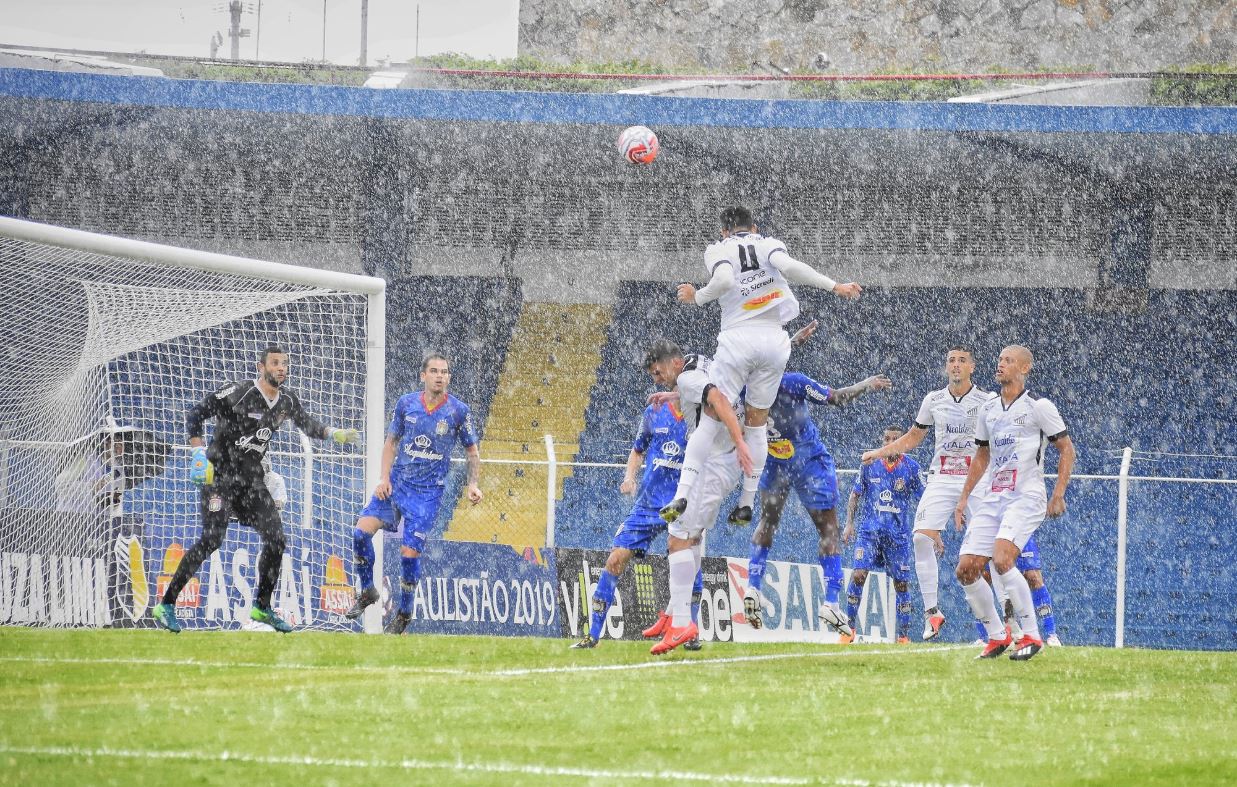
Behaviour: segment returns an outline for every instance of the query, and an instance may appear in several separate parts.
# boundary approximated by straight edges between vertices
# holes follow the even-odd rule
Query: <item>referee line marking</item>
[[[13,746],[0,743],[0,754],[77,758],[106,758],[210,762],[214,763],[235,762],[250,765],[265,765],[416,770],[446,770],[450,771],[647,782],[652,780],[765,785],[802,785],[819,784],[855,787],[967,787],[969,786],[931,782],[906,782],[883,779],[876,781],[838,777],[765,776],[737,774],[715,774],[675,770],[639,770],[627,771],[490,762],[405,759],[393,760],[374,760],[288,755],[281,756],[257,755],[228,751],[208,752],[44,746]]]
[[[465,677],[514,677],[544,674],[587,673],[718,665],[783,660],[928,654],[971,648],[975,646],[960,644],[922,648],[873,649],[855,648],[819,652],[815,651],[708,658],[690,658],[601,665],[561,665],[541,667],[486,670],[392,665],[331,665],[278,662],[209,661],[197,659],[153,658],[99,658],[38,656],[0,656],[0,663],[9,663],[194,667],[213,669],[245,668],[304,672],[309,671],[417,674]]]

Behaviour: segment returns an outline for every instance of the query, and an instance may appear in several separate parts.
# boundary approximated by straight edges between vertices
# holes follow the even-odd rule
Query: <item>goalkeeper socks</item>
[[[744,475],[742,482],[742,487],[737,506],[753,506],[761,477],[768,457],[768,442],[767,425],[760,426],[744,426],[743,431],[744,441],[751,455],[753,467],[752,473]]]
[[[821,555],[819,560],[826,582],[826,592],[825,599],[826,603],[836,606],[838,602],[844,579],[841,555]]]
[[[1041,639],[1035,609],[1032,600],[1030,588],[1024,576],[1015,566],[1008,571],[1000,575],[1000,579],[1003,583],[1013,605],[1015,617],[1021,628],[1024,636],[1030,636],[1036,639]]]
[[[282,560],[286,543],[284,533],[280,532],[269,534],[264,537],[258,564],[258,583],[255,598],[255,605],[261,609],[266,610],[271,610],[271,598],[282,567]]]
[[[908,638],[912,619],[912,607],[909,586],[904,590],[898,591],[895,584],[896,631],[898,639]]]
[[[599,640],[601,635],[609,607],[613,602],[615,588],[618,577],[604,568],[600,573],[596,588],[593,595],[592,611],[590,619],[589,636],[594,640]]]
[[[683,466],[680,473],[680,479],[674,495],[674,499],[686,499],[703,466],[707,463],[713,447],[716,436],[726,428],[719,421],[709,416],[701,414],[698,425],[689,437],[683,456]]]
[[[862,586],[858,584],[852,579],[847,588],[847,599],[846,612],[848,621],[852,628],[857,632],[856,624],[858,607],[860,603],[862,595]]]
[[[410,615],[412,611],[415,589],[420,576],[420,556],[414,557],[401,556],[401,594],[399,606],[400,613]]]
[[[703,590],[703,571],[698,569],[693,587],[691,602],[691,619],[693,623],[699,623],[699,613]]]
[[[359,528],[354,528],[353,536],[355,564],[360,583],[360,590],[366,590],[374,585],[373,577],[374,563],[376,559],[373,544],[373,535]]]
[[[759,593],[762,588],[769,550],[770,548],[753,544],[750,551],[748,569],[748,584],[749,592]]]
[[[1052,606],[1052,600],[1046,585],[1041,585],[1040,587],[1031,591],[1032,600],[1040,623],[1040,627],[1044,638],[1056,635],[1055,622]]]
[[[935,551],[935,543],[933,539],[919,532],[915,532],[913,536],[913,544],[915,560],[915,570],[925,610],[930,610],[938,605],[939,584],[939,568],[938,561]]]

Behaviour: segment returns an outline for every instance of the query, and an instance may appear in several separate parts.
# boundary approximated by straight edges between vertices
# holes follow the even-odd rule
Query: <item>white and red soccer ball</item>
[[[660,148],[659,141],[655,133],[645,126],[632,126],[623,131],[618,140],[618,150],[628,162],[635,164],[650,164],[657,158]]]

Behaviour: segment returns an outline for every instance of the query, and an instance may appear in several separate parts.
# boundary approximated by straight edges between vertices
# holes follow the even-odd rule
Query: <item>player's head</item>
[[[451,376],[449,359],[441,352],[431,350],[424,353],[421,366],[420,379],[425,390],[432,395],[441,395],[446,391]]]
[[[285,350],[280,345],[270,344],[263,348],[260,354],[258,362],[258,371],[260,378],[272,386],[279,387],[287,378],[290,364],[289,357]]]
[[[645,355],[644,368],[650,375],[655,385],[671,390],[677,383],[677,379],[683,368],[685,361],[683,352],[677,344],[667,339],[659,339],[651,344]]]
[[[751,211],[745,207],[738,205],[726,208],[721,212],[720,219],[722,236],[727,237],[735,232],[746,231],[753,231],[755,227]]]
[[[1027,377],[1033,368],[1034,360],[1033,354],[1027,347],[1020,345],[1011,345],[1003,348],[998,359],[995,379],[999,384],[1005,385],[1017,382],[1024,384]]]
[[[946,375],[950,383],[956,385],[969,383],[974,372],[975,367],[973,350],[970,346],[962,344],[955,344],[949,348],[946,359],[945,368]]]
[[[885,428],[882,434],[882,445],[888,445],[896,441],[903,436],[904,431],[901,427],[894,425],[890,425]]]

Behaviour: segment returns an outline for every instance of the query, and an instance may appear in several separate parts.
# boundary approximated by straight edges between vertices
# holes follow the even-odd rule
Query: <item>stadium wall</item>
[[[628,61],[636,51],[647,61],[688,69],[748,71],[754,64],[809,69],[818,51],[828,54],[834,68],[844,73],[873,73],[920,64],[942,71],[979,71],[992,68],[1029,69],[1075,65],[1107,70],[1147,70],[1197,63],[1226,63],[1234,60],[1237,25],[1230,5],[1203,1],[1168,3],[1141,0],[1119,4],[1094,0],[942,0],[938,2],[811,0],[754,3],[749,0],[674,0],[638,4],[593,0],[525,0],[520,4],[518,52],[559,63]]]

